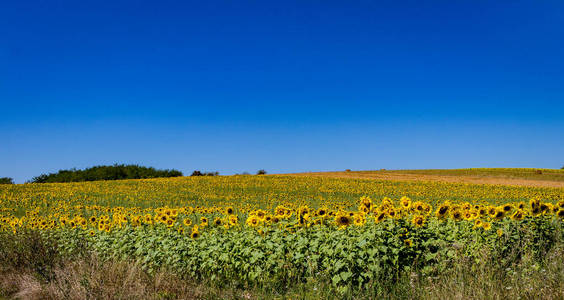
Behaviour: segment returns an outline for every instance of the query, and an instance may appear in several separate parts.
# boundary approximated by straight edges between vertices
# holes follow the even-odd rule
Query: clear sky
[[[21,183],[43,173],[71,167],[83,168],[99,164],[134,163],[161,168],[175,168],[189,174],[196,169],[230,174],[264,168],[270,173],[354,169],[498,167],[533,167],[560,168],[564,163],[564,1],[552,1],[180,1],[23,1],[0,2],[0,177],[9,176]]]

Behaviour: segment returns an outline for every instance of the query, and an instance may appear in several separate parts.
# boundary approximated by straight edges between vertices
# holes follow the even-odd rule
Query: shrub
[[[218,176],[219,174],[220,173],[216,171],[214,172],[202,172],[198,170],[196,170],[190,175],[193,176]]]
[[[13,179],[9,177],[1,177],[0,180],[0,184],[14,184]]]
[[[256,174],[259,175],[264,175],[268,173],[263,169],[259,170],[258,170]]]
[[[96,166],[82,170],[71,169],[69,170],[61,170],[56,173],[44,174],[33,178],[30,182],[37,183],[68,182],[78,182],[87,181],[106,180],[139,179],[165,177],[174,177],[183,176],[182,172],[173,169],[169,170],[158,170],[154,168],[135,165],[120,165],[116,164],[112,166]]]

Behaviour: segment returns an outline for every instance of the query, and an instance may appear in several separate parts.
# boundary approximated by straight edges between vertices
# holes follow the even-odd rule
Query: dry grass
[[[549,187],[564,188],[564,173],[559,170],[555,170],[551,173],[544,172],[543,174],[537,174],[531,170],[526,172],[513,172],[491,171],[486,171],[480,172],[473,169],[465,170],[395,170],[363,171],[314,172],[286,174],[284,175],[305,176],[314,176],[338,178],[370,179],[383,180],[406,181],[434,181],[458,183],[484,184],[526,186],[535,187]]]
[[[530,257],[525,257],[517,264],[505,269],[500,269],[488,264],[476,265],[472,269],[468,269],[469,263],[460,262],[454,265],[454,269],[436,278],[426,278],[420,281],[415,287],[417,291],[413,298],[424,299],[564,299],[564,248],[560,247],[549,252],[545,259],[545,265],[540,265]]]
[[[206,287],[189,280],[183,280],[174,274],[164,271],[151,275],[144,271],[136,263],[120,261],[108,261],[104,262],[94,256],[76,261],[69,261],[54,269],[54,275],[51,280],[45,282],[32,273],[22,273],[15,271],[0,274],[0,294],[16,299],[66,299],[70,300],[89,299],[191,299],[214,298],[232,298],[228,291],[222,291]]]
[[[316,281],[292,288],[281,293],[271,290],[260,290],[218,289],[205,284],[186,279],[182,279],[176,275],[165,271],[150,275],[144,271],[135,263],[120,261],[102,261],[94,256],[73,261],[68,261],[53,270],[54,276],[48,282],[38,279],[37,274],[12,272],[0,273],[0,297],[5,296],[16,299],[205,299],[374,299],[379,298],[402,299],[564,299],[564,247],[561,245],[551,251],[545,258],[545,264],[541,265],[530,257],[524,257],[519,262],[506,269],[499,268],[494,259],[483,258],[491,263],[475,264],[463,258],[452,265],[452,269],[435,277],[419,277],[415,274],[405,277],[384,293],[370,290],[341,294],[331,290],[330,284],[323,281]]]

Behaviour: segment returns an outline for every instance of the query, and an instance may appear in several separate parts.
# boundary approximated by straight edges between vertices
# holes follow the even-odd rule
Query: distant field
[[[468,169],[438,169],[416,170],[404,170],[382,171],[392,173],[417,174],[453,176],[472,176],[485,177],[508,178],[514,178],[540,180],[564,181],[564,170],[560,169],[545,169],[523,168],[472,168]]]
[[[469,169],[436,169],[414,170],[389,170],[324,172],[296,173],[291,175],[310,176],[320,176],[346,178],[356,178],[405,181],[436,181],[487,184],[515,185],[526,186],[549,187],[564,187],[564,170],[558,169],[511,168],[471,168]]]
[[[449,299],[451,291],[469,289],[456,299],[564,299],[564,188],[550,185],[564,185],[562,180],[530,179],[526,176],[558,177],[564,171],[523,169],[472,169],[466,170],[360,171],[307,173],[288,175],[200,176],[63,183],[1,184],[0,189],[0,298],[67,299],[174,299],[208,298],[213,299],[375,299],[388,298],[411,299]],[[122,282],[126,288],[139,287],[122,295]],[[62,293],[70,289],[78,292],[74,297]],[[28,286],[33,286],[36,296],[29,296]],[[224,293],[233,290],[233,297]]]

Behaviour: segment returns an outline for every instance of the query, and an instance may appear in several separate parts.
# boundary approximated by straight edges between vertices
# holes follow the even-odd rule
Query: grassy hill
[[[419,174],[424,175],[456,176],[494,177],[499,178],[514,178],[538,180],[543,180],[564,181],[564,170],[560,169],[546,169],[524,168],[471,168],[467,169],[434,169],[412,170],[391,170],[375,171],[373,172],[388,173]]]
[[[436,181],[459,182],[482,184],[518,185],[525,186],[552,187],[564,187],[564,170],[560,169],[511,168],[470,168],[468,169],[430,169],[408,170],[384,170],[352,171],[322,172],[314,172],[291,174],[301,176],[317,176],[347,178],[356,178],[371,179],[388,180],[411,181],[415,180],[422,181]]]

